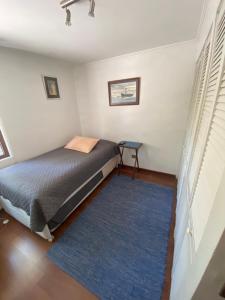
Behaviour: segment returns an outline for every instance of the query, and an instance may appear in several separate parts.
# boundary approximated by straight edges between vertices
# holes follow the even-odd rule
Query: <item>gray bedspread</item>
[[[45,225],[56,213],[65,200],[81,185],[91,176],[101,168],[104,164],[118,153],[118,148],[116,144],[112,142],[101,139],[91,153],[87,154],[62,148],[57,149],[30,160],[25,161],[0,170],[0,195],[9,200],[13,205],[22,209],[29,215],[31,220],[30,227],[32,231],[42,231]]]

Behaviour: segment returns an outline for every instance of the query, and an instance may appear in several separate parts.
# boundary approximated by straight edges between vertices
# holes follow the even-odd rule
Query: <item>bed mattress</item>
[[[30,227],[34,232],[42,231],[45,226],[56,214],[59,209],[75,190],[80,187],[83,183],[95,173],[108,161],[119,153],[117,145],[112,142],[101,139],[92,152],[87,154],[62,148],[52,151],[35,158],[0,170],[0,195],[7,199],[16,207],[23,209],[30,217]]]

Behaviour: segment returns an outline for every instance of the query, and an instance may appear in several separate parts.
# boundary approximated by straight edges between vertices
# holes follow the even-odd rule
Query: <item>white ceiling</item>
[[[196,37],[196,34],[200,21],[203,3],[204,0],[96,0],[96,18],[94,19],[87,16],[89,7],[89,0],[83,0],[71,7],[72,17],[72,27],[65,26],[65,13],[59,4],[60,0],[0,0],[0,45],[8,47],[23,49],[80,63],[92,61],[140,50],[192,39]]]

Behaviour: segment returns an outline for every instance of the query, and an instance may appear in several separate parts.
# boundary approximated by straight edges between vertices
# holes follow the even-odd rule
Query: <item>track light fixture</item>
[[[90,5],[89,14],[87,14],[91,17],[95,17],[94,10],[95,12],[95,1],[94,0],[90,0]]]
[[[72,25],[71,20],[71,12],[70,11],[67,7],[65,8],[66,12],[66,20],[65,24],[68,26],[71,26]]]
[[[71,13],[69,9],[68,8],[68,7],[77,2],[82,1],[80,0],[61,0],[60,4],[62,8],[66,10],[66,20],[65,24],[68,26],[70,26],[72,25],[71,20]],[[90,6],[88,15],[91,17],[95,17],[95,0],[89,0],[90,2]]]

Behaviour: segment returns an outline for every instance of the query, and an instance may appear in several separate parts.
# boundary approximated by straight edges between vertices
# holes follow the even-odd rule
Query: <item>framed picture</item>
[[[43,76],[43,79],[46,92],[47,98],[54,99],[58,99],[60,98],[60,94],[59,91],[57,78],[53,77]]]
[[[109,102],[110,106],[132,105],[139,105],[140,91],[140,78],[129,78],[131,79],[127,79],[112,81],[108,82],[109,98]]]

